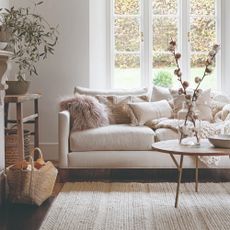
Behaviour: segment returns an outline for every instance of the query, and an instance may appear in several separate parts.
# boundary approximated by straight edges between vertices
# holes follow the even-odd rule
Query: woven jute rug
[[[222,183],[218,184],[210,183],[203,183],[199,185],[199,192],[195,193],[193,183],[181,184],[181,191],[178,209],[174,208],[176,185],[175,183],[110,183],[94,182],[90,183],[86,182],[78,183],[66,183],[54,202],[53,203],[40,229],[45,230],[55,229],[66,230],[147,230],[160,229],[164,230],[179,229],[185,230],[206,229],[221,230],[223,229],[230,230],[230,183]]]

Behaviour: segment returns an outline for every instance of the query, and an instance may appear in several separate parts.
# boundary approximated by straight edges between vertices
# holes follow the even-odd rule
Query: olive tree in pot
[[[28,74],[32,76],[38,75],[36,65],[38,62],[47,58],[49,54],[54,54],[54,46],[56,45],[58,38],[57,33],[57,28],[50,26],[48,22],[40,15],[36,13],[36,8],[44,2],[41,1],[36,3],[35,4],[33,10],[29,7],[23,7],[17,8],[13,7],[9,9],[0,9],[0,17],[2,29],[9,34],[8,44],[7,49],[12,51],[12,55],[11,60],[16,64],[17,68],[16,81],[7,81],[8,87],[6,94],[20,95],[27,93],[30,82],[26,80],[25,75]]]

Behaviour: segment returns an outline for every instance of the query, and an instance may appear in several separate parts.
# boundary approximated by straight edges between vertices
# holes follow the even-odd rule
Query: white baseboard
[[[41,149],[43,153],[45,161],[46,160],[53,160],[58,161],[58,143],[40,143],[40,146],[39,146]]]

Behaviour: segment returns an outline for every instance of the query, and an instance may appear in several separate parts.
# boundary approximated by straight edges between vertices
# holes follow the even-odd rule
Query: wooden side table
[[[31,133],[31,135],[34,135],[34,147],[39,147],[39,126],[38,99],[42,96],[39,94],[28,94],[24,95],[6,95],[4,99],[5,105],[5,128],[7,128],[8,124],[8,123],[17,124],[19,145],[19,155],[20,153],[19,159],[22,160],[24,159],[24,125],[25,123],[34,125],[34,132]],[[23,117],[23,103],[27,101],[33,101],[34,105],[34,113],[26,117]],[[8,117],[8,112],[10,103],[12,103],[16,104],[16,120],[9,120]]]
[[[198,192],[198,172],[199,166],[198,162],[199,160],[198,156],[225,156],[229,155],[230,157],[230,149],[220,148],[215,148],[212,144],[211,145],[207,139],[202,139],[201,142],[202,143],[198,146],[186,146],[180,145],[178,140],[173,140],[163,141],[152,144],[153,151],[154,150],[161,152],[159,153],[164,153],[169,154],[173,161],[179,173],[178,176],[176,195],[175,201],[175,205],[176,209],[178,207],[179,193],[182,175],[183,167],[183,160],[184,156],[190,156],[195,157],[196,161],[196,169],[195,167],[196,172],[196,176],[195,191]],[[180,162],[178,163],[175,157],[175,155],[180,156]]]

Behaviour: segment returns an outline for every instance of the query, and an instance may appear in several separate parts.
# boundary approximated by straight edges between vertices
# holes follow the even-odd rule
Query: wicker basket
[[[53,188],[54,186],[58,171],[57,170],[52,163],[48,161],[43,167],[38,170],[34,168],[34,164],[33,157],[30,157],[31,169],[32,170],[14,169],[13,165],[6,168],[7,181],[9,186],[9,200],[13,203],[18,203],[35,204],[39,206],[48,198],[52,195]],[[42,156],[41,149],[36,148],[40,154]]]
[[[19,157],[18,145],[19,146],[18,140],[17,129],[14,129],[10,128],[12,129],[6,129],[5,132],[5,163],[6,167],[7,167],[14,164],[20,160]],[[28,130],[24,130],[24,157],[25,157],[29,156],[31,151],[30,146],[30,131]]]

